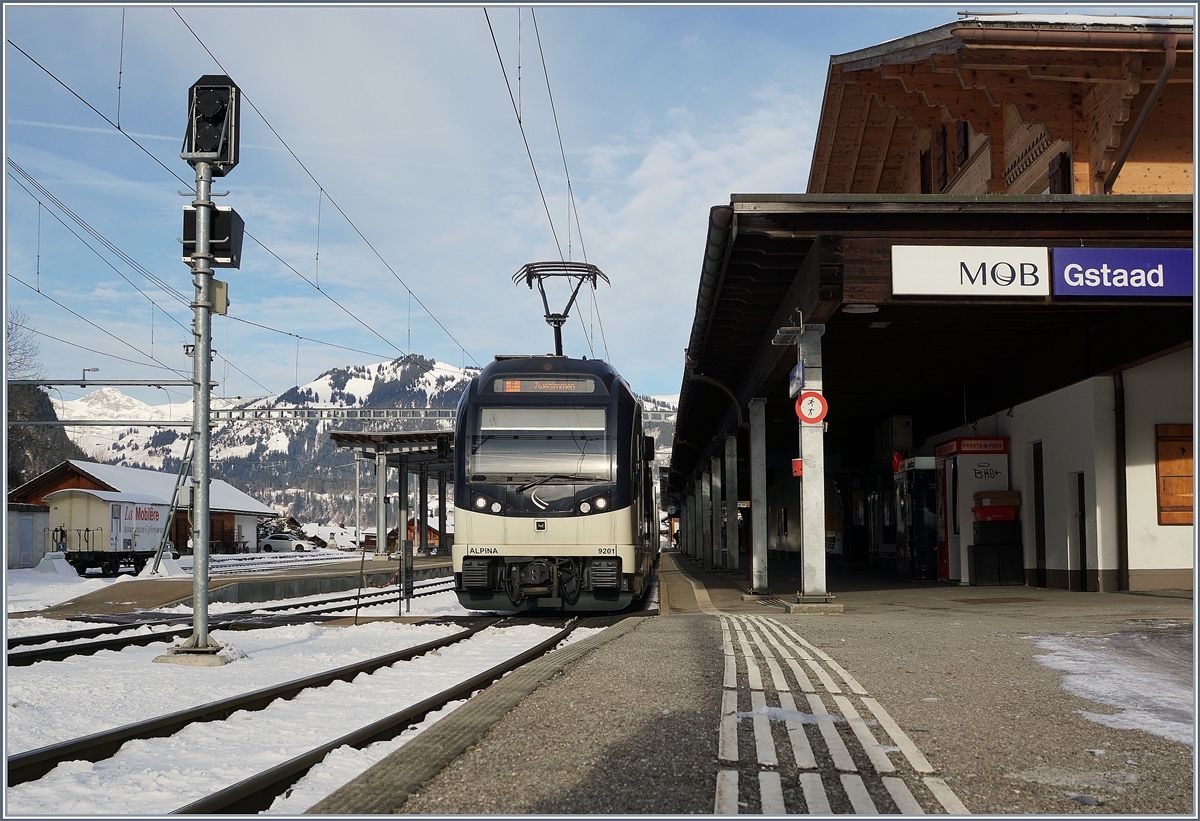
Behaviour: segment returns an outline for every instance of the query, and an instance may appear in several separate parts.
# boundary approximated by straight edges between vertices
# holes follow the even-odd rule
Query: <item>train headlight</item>
[[[493,501],[490,506],[491,513],[500,513],[502,509],[502,504],[498,501]]]
[[[603,511],[607,509],[608,505],[608,501],[606,497],[600,496],[595,499],[594,502],[595,506],[598,511]]]
[[[590,503],[585,501],[580,504],[579,508],[581,513],[587,514],[591,511],[592,507]]]
[[[487,500],[484,496],[480,495],[475,498],[474,503],[475,508],[482,511],[487,507]]]

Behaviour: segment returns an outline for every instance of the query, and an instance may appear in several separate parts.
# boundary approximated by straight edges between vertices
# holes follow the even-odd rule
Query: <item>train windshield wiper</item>
[[[555,479],[561,479],[577,481],[584,480],[588,480],[590,477],[580,475],[552,474],[527,483],[515,489],[515,493],[521,493],[533,487],[544,484],[549,481]]]

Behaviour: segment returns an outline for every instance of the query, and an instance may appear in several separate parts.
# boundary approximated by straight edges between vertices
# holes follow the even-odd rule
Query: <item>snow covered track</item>
[[[535,646],[485,671],[452,686],[411,706],[232,785],[173,811],[172,814],[256,813],[269,808],[273,800],[334,750],[344,746],[360,748],[375,742],[391,739],[410,725],[453,701],[464,698],[553,649],[570,635],[580,624],[573,619],[566,626]]]
[[[499,619],[484,619],[464,630],[446,637],[325,672],[159,717],[78,739],[9,756],[7,785],[11,787],[40,778],[62,762],[82,760],[96,762],[113,756],[126,741],[161,737],[172,735],[192,723],[223,720],[237,711],[255,711],[264,709],[278,699],[291,699],[303,690],[327,686],[335,681],[350,681],[359,675],[417,657],[461,641],[497,623]]]
[[[182,619],[175,618],[49,634],[32,635],[8,640],[10,648],[17,642],[23,645],[57,643],[50,646],[7,654],[7,666],[27,666],[40,661],[61,661],[77,655],[89,655],[105,650],[117,650],[133,646],[142,646],[167,639],[190,635],[193,629],[190,624],[172,629],[116,637],[100,641],[73,643],[78,640],[100,635],[114,634],[150,626],[179,625]],[[369,606],[399,602],[401,598],[396,590],[370,592],[309,603],[266,606],[241,612],[224,614],[210,619],[214,628],[241,630],[312,621],[317,617],[339,617],[353,609],[350,603],[360,600]],[[453,579],[443,579],[414,588],[413,599],[452,591]],[[260,615],[279,612],[278,616]]]

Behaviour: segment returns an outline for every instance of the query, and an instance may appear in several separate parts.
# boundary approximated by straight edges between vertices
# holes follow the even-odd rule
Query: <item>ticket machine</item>
[[[967,549],[972,537],[974,495],[976,491],[1010,490],[1009,461],[1009,442],[1007,437],[959,437],[939,444],[935,449],[935,476],[937,511],[938,580],[965,584],[969,583]]]

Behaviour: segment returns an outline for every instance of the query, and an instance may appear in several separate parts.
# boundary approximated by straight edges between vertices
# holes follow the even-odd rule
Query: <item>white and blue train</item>
[[[641,405],[619,374],[603,361],[552,356],[499,357],[472,380],[459,402],[455,435],[455,538],[452,555],[456,592],[462,604],[470,609],[589,611],[623,609],[648,593],[658,548],[657,515],[651,465],[654,457],[654,437],[643,435]]]

